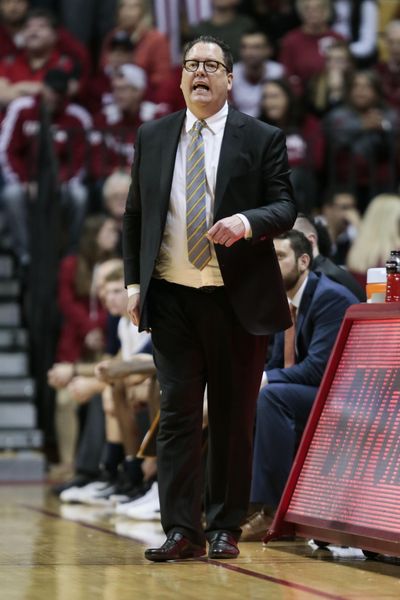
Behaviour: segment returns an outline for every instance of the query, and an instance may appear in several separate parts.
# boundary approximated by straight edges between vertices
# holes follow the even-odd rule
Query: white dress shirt
[[[196,288],[204,286],[217,286],[224,285],[213,243],[210,241],[211,253],[211,260],[201,271],[189,262],[187,246],[186,217],[186,155],[191,136],[189,132],[198,118],[187,108],[185,120],[177,150],[174,169],[168,212],[161,245],[154,271],[154,277],[178,284]],[[204,143],[206,182],[206,215],[208,228],[212,227],[214,208],[216,180],[221,148],[228,112],[228,102],[219,111],[205,120],[206,125],[201,131]],[[244,215],[238,214],[245,226],[245,238],[251,237],[251,228],[248,220]],[[128,285],[128,296],[140,292],[140,287],[136,285]]]

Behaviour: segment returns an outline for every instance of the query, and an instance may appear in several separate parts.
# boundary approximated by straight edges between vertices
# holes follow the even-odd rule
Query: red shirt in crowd
[[[93,330],[99,328],[105,331],[106,325],[107,313],[98,300],[92,299],[88,296],[77,296],[75,288],[75,279],[78,260],[76,256],[67,256],[60,263],[59,277],[58,300],[59,306],[63,319],[57,350],[57,361],[61,361],[74,362],[85,357],[85,350],[84,341],[87,334]]]
[[[167,114],[167,105],[145,101],[141,103],[139,114],[135,115],[123,114],[115,104],[106,105],[94,118],[94,127],[89,137],[91,152],[91,174],[96,179],[103,179],[117,169],[130,170],[132,164],[134,152],[134,145],[138,128],[145,121],[155,119]]]
[[[400,110],[400,65],[391,65],[388,63],[377,63],[376,68],[379,75],[382,85],[385,100],[390,105],[397,110]]]
[[[285,132],[289,166],[292,168],[302,166],[318,171],[322,168],[324,162],[325,152],[325,141],[320,122],[318,119],[311,115],[307,115],[300,127],[296,130]]]
[[[327,30],[323,33],[315,35],[304,32],[302,28],[298,28],[285,35],[282,40],[279,61],[284,65],[288,77],[297,91],[302,92],[304,86],[309,80],[313,76],[321,72],[325,65],[325,57],[326,49],[336,40],[343,40],[342,36],[332,30]]]
[[[171,64],[169,44],[167,37],[156,29],[149,29],[144,31],[136,42],[132,55],[132,62],[144,69],[148,78],[148,90],[146,99],[156,102],[162,102],[167,101],[163,91],[163,84],[167,81],[171,71]],[[103,47],[103,57],[102,64],[104,64],[104,54],[109,48],[111,40],[119,28],[115,28],[106,37]]]
[[[42,81],[49,70],[54,69],[61,69],[67,72],[72,72],[73,68],[73,62],[68,56],[60,54],[57,50],[54,50],[44,65],[38,69],[32,69],[24,52],[17,55],[11,55],[7,56],[0,61],[0,78],[5,78],[11,83],[16,83],[22,81]]]
[[[0,138],[0,159],[4,178],[7,183],[33,181],[36,175],[38,144],[38,132],[40,128],[40,97],[21,97],[10,103],[3,122]],[[59,166],[59,173],[60,181],[64,182],[76,177],[83,178],[86,155],[86,130],[91,127],[92,121],[88,112],[81,106],[66,102],[61,109],[52,116],[52,128],[54,147]]]
[[[90,61],[88,51],[82,43],[77,40],[64,27],[57,29],[57,41],[55,51],[59,57],[55,64],[45,70],[46,73],[49,68],[58,67],[66,67],[68,71],[74,68],[78,74],[81,89],[84,90],[87,84],[90,73]],[[0,24],[0,65],[5,61],[6,65],[12,65],[15,58],[24,55],[23,43],[16,40],[4,26]],[[20,81],[23,79],[10,75],[10,69],[7,69],[8,75],[0,75],[5,76],[13,82]],[[27,80],[33,80],[29,76]],[[42,79],[34,78],[35,81]],[[17,69],[20,69],[18,62]],[[19,38],[22,34],[18,34]],[[67,58],[68,60],[64,63]]]

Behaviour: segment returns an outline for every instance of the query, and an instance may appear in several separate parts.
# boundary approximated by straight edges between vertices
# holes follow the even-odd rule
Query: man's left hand
[[[215,244],[220,244],[229,247],[245,236],[245,227],[243,221],[238,216],[234,215],[234,216],[227,217],[216,222],[207,233],[207,238]]]

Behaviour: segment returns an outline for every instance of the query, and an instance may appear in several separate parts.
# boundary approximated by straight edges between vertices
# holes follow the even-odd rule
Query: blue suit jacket
[[[319,386],[345,312],[351,304],[358,303],[358,299],[345,287],[331,280],[321,273],[310,272],[297,314],[296,335],[297,362],[293,367],[284,368],[284,333],[281,332],[275,336],[272,355],[266,370],[269,383],[293,383],[314,386]]]

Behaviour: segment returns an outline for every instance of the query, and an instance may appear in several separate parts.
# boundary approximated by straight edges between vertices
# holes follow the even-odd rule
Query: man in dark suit
[[[295,326],[291,340],[289,331],[275,335],[272,355],[263,378],[264,384],[258,397],[251,492],[251,504],[258,509],[243,527],[242,541],[261,540],[272,520],[273,514],[278,504],[291,468],[297,446],[306,423],[345,312],[350,305],[359,301],[346,287],[332,281],[321,273],[313,273],[310,269],[312,258],[311,242],[300,231],[292,230],[278,238],[274,242],[291,309],[294,313]]]
[[[205,36],[189,43],[184,52],[181,86],[187,109],[142,126],[138,132],[132,178],[124,219],[124,253],[129,315],[141,329],[151,328],[155,360],[161,389],[161,416],[157,447],[161,517],[167,540],[161,547],[147,550],[144,556],[154,562],[205,555],[206,537],[210,543],[209,556],[213,558],[233,558],[240,554],[236,544],[241,532],[240,525],[247,511],[251,474],[251,457],[255,408],[266,353],[267,335],[290,326],[290,317],[278,263],[273,246],[273,238],[293,226],[296,214],[290,180],[283,132],[227,107],[227,97],[232,85],[232,58],[228,47],[221,41]],[[205,501],[206,529],[202,529],[202,471],[201,454],[203,399],[206,384],[208,397],[209,447]]]
[[[311,243],[313,253],[312,270],[317,273],[323,273],[330,279],[339,283],[347,288],[362,302],[366,301],[366,293],[353,276],[353,275],[341,267],[335,264],[327,255],[323,255],[320,251],[319,242],[319,238],[324,232],[327,237],[326,245],[329,253],[330,239],[329,234],[325,227],[322,223],[316,223],[309,217],[304,214],[299,213],[297,217],[293,228],[303,233]]]

